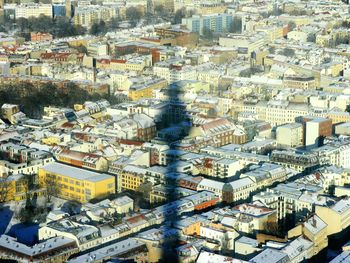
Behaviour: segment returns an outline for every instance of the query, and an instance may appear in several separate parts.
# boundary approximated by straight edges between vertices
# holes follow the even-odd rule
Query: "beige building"
[[[117,14],[115,9],[110,7],[94,5],[89,5],[91,6],[80,6],[75,9],[75,13],[73,18],[74,24],[79,25],[80,25],[86,28],[90,28],[94,23],[97,23],[103,20],[104,21],[108,21],[112,18],[116,16]]]
[[[344,230],[348,227],[350,226],[350,199],[348,198],[344,198],[346,199],[342,199],[333,205],[329,207],[323,206],[316,206],[316,208],[315,212],[318,217],[328,225],[327,228],[327,235],[330,235],[338,233]]]
[[[286,124],[278,127],[276,131],[276,136],[277,144],[282,146],[291,147],[295,147],[303,145],[303,128],[302,124],[298,123],[289,123],[291,124]]]
[[[302,224],[300,224],[288,231],[288,238],[293,238],[299,236],[303,236],[310,240],[313,244],[312,248],[309,254],[309,257],[315,256],[321,251],[328,246],[327,228],[328,226],[321,218],[316,215],[309,218]]]
[[[246,36],[247,35],[236,34],[232,34],[227,37],[220,37],[219,40],[219,45],[225,47],[233,47],[238,49],[238,53],[240,54],[244,54],[248,56],[255,50],[259,50],[258,49],[266,44],[266,38],[265,33],[261,32],[254,35]]]
[[[15,11],[15,15],[16,19],[21,18],[25,18],[27,19],[31,17],[35,17],[36,18],[42,15],[50,17],[54,16],[53,15],[53,9],[51,4],[33,3],[29,3],[27,4],[23,4],[16,6]]]

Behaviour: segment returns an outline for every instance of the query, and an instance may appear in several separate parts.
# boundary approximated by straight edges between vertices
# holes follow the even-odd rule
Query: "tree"
[[[324,57],[322,63],[325,63],[326,64],[331,62],[332,61],[331,57]]]
[[[27,193],[26,202],[26,203],[24,207],[22,207],[19,213],[19,218],[22,223],[29,224],[33,222],[36,214],[36,208],[33,204],[32,200],[31,200],[29,195]]]
[[[202,34],[204,38],[208,39],[209,40],[213,40],[214,35],[213,34],[213,33],[209,28],[205,27],[203,29],[203,34]]]
[[[4,174],[0,179],[0,203],[2,204],[8,201],[10,192],[11,190],[11,185],[12,183],[9,177],[11,177],[7,174]]]
[[[242,18],[237,16],[236,15],[233,19],[233,20],[229,29],[229,32],[232,33],[241,33],[242,31]]]
[[[283,232],[282,227],[278,222],[274,222],[268,221],[264,223],[264,228],[263,228],[266,233],[272,235],[279,237],[284,237],[284,233]]]
[[[152,183],[150,182],[146,182],[142,183],[138,188],[137,191],[141,193],[143,198],[146,200],[148,200],[150,196],[150,192],[152,191]]]
[[[294,16],[302,16],[307,14],[306,10],[300,10],[296,9],[291,11],[287,14]]]
[[[28,20],[22,17],[21,17],[17,19],[16,24],[17,28],[21,31],[19,32],[24,32],[24,31],[29,29],[29,25]]]
[[[307,42],[314,42],[315,44],[316,40],[316,34],[315,33],[311,33],[309,34],[308,34],[307,38]]]
[[[46,191],[46,195],[48,202],[51,202],[51,198],[54,196],[58,196],[60,192],[59,184],[58,183],[57,179],[55,175],[51,175],[47,174],[44,180],[45,180]]]
[[[31,31],[44,32],[49,32],[53,30],[54,26],[55,26],[53,21],[52,18],[44,15],[40,15],[38,18],[32,17],[28,19]]]
[[[349,44],[349,38],[345,36],[343,36],[337,35],[334,41],[334,45],[337,46],[343,44]]]
[[[295,53],[295,51],[293,49],[289,48],[284,48],[281,53],[283,55],[289,57],[294,57]]]
[[[289,31],[293,31],[296,27],[296,25],[294,21],[289,21],[288,23],[288,27]]]
[[[275,54],[275,50],[276,51],[274,47],[269,47],[268,50],[270,54]]]
[[[170,14],[169,13],[166,8],[162,5],[157,5],[154,10],[155,10],[156,15],[158,15],[160,17],[166,17]]]
[[[119,26],[120,21],[119,17],[113,17],[108,23],[108,27],[110,30],[114,30],[120,27]]]
[[[95,35],[99,35],[103,34],[107,32],[107,28],[106,24],[103,20],[98,23],[94,23],[91,27],[90,30],[90,34]]]
[[[86,53],[88,52],[86,47],[83,45],[78,45],[80,46],[76,47],[76,50],[80,53],[88,54]]]
[[[28,117],[35,118],[40,118],[43,112],[43,108],[46,106],[71,107],[78,103],[82,103],[86,101],[96,101],[102,99],[106,99],[112,104],[118,104],[128,100],[127,96],[121,95],[116,96],[107,94],[90,94],[85,90],[71,83],[68,84],[64,89],[50,83],[46,83],[39,86],[35,86],[30,83],[19,83],[17,84],[5,84],[0,87],[0,105],[7,103],[17,104],[21,106],[21,111],[25,113]]]
[[[142,16],[142,14],[140,10],[137,8],[132,6],[128,8],[125,13],[127,19],[130,21],[131,25],[135,27],[140,20]]]
[[[174,19],[174,24],[180,24],[182,22],[182,18],[185,18],[186,16],[186,10],[183,6],[183,8],[179,9],[175,12]]]

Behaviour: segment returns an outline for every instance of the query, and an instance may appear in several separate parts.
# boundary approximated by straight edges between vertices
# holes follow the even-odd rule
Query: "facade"
[[[115,177],[105,174],[101,174],[59,163],[52,163],[41,168],[39,172],[39,182],[42,187],[49,187],[48,184],[53,183],[58,184],[58,188],[57,195],[69,200],[74,200],[83,203],[85,203],[94,198],[100,198],[115,193],[116,186],[115,185]]]
[[[302,146],[303,144],[303,128],[302,124],[297,123],[293,123],[291,124],[287,124],[277,127],[276,132],[276,136],[277,144],[282,146],[291,147],[295,147]]]
[[[348,203],[349,203],[349,198],[339,200],[339,201],[330,207],[322,206],[316,206],[316,210],[315,212],[318,217],[324,222],[327,224],[327,235],[337,234],[338,233],[345,229],[350,225],[350,221],[349,217],[350,211]]]
[[[16,19],[22,18],[26,18],[27,19],[31,17],[35,17],[36,18],[42,15],[52,18],[53,16],[53,9],[51,4],[44,4],[40,3],[40,4],[29,3],[27,4],[23,4],[16,6],[15,11],[15,15]]]
[[[287,76],[283,78],[283,83],[284,87],[289,88],[301,89],[306,90],[311,89],[315,89],[317,88],[317,84],[314,77],[302,76]]]
[[[0,240],[0,258],[3,260],[12,260],[16,259],[19,262],[50,262],[48,261],[60,262],[67,261],[70,256],[78,252],[77,243],[72,239],[64,237],[54,237],[44,241],[40,243],[40,248],[36,247],[37,246],[30,247],[17,241],[16,239],[10,236],[5,235],[1,235]]]
[[[90,28],[94,23],[97,23],[103,20],[108,21],[117,15],[116,10],[113,8],[107,6],[91,5],[89,6],[79,6],[74,9],[74,15],[73,20],[75,25],[80,25],[86,28]],[[69,12],[66,13],[69,14]]]
[[[201,35],[205,34],[205,30],[209,30],[213,32],[226,32],[230,31],[233,21],[233,16],[229,14],[221,13],[217,14],[203,15],[193,15],[192,17],[188,18],[183,18],[182,20],[182,24],[186,26],[191,32],[195,32]]]

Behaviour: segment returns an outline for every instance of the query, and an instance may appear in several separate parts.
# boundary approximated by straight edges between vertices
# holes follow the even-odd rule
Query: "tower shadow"
[[[161,120],[158,124],[157,131],[160,131],[161,138],[157,138],[162,142],[169,146],[169,148],[165,154],[164,161],[166,168],[165,180],[168,187],[166,187],[166,203],[162,212],[164,213],[164,223],[165,227],[163,233],[163,240],[161,262],[179,262],[179,256],[175,249],[181,245],[180,235],[178,231],[172,231],[173,234],[170,239],[169,236],[166,232],[174,227],[182,214],[180,210],[181,201],[176,200],[176,182],[180,175],[179,171],[179,163],[176,158],[178,150],[177,148],[177,144],[187,137],[192,126],[191,118],[186,109],[187,105],[183,98],[184,93],[181,87],[175,84],[176,82],[168,85],[164,92],[166,106],[161,114]],[[165,206],[167,206],[169,205],[167,210]]]

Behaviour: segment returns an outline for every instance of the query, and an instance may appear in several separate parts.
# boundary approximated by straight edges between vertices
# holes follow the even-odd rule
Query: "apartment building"
[[[222,13],[218,13],[220,14],[198,15],[193,15],[192,17],[188,18],[183,18],[182,20],[182,24],[186,26],[190,31],[199,33],[201,35],[206,31],[204,30],[209,30],[213,32],[225,32],[229,31],[232,25],[233,21],[233,16],[230,14]]]
[[[90,5],[88,6],[79,6],[75,8],[73,20],[75,25],[80,25],[86,28],[90,28],[94,23],[97,23],[103,20],[104,21],[109,21],[109,20],[117,15],[116,11],[117,10],[111,7],[96,5]]]
[[[16,19],[23,18],[27,19],[31,17],[33,17],[37,18],[42,15],[52,18],[53,16],[53,9],[51,4],[35,3],[28,3],[26,4],[21,4],[16,6],[15,9],[15,15]]]

